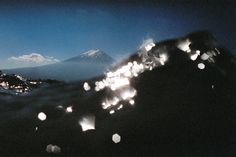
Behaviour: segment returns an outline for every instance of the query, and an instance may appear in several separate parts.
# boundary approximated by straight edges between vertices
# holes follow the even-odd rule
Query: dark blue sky
[[[153,2],[149,3],[133,2],[127,3],[123,2],[117,3],[94,3],[90,4],[86,3],[81,4],[73,2],[73,3],[68,2],[60,3],[54,2],[49,4],[43,3],[44,4],[28,2],[18,3],[17,1],[10,4],[6,3],[0,3],[0,68],[10,68],[18,66],[24,66],[24,63],[15,63],[15,61],[7,59],[13,56],[17,57],[33,53],[37,53],[43,56],[50,56],[62,60],[75,56],[85,51],[92,49],[100,49],[104,51],[115,58],[118,58],[128,53],[134,52],[145,39],[152,38],[157,41],[177,37],[196,30],[206,29],[212,31],[221,43],[234,52],[236,49],[235,43],[236,39],[235,34],[236,22],[236,5],[234,1],[208,2],[201,1],[197,2],[183,1],[176,2],[172,1],[164,2]]]

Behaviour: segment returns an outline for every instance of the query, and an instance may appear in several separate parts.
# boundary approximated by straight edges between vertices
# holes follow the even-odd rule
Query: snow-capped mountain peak
[[[65,61],[79,62],[83,61],[90,62],[96,62],[107,63],[111,63],[115,60],[113,58],[108,55],[104,52],[98,49],[94,49],[87,51],[75,57],[71,58]]]
[[[91,50],[90,50],[81,54],[81,56],[91,57],[95,57],[102,54],[102,52],[98,49],[93,49]]]

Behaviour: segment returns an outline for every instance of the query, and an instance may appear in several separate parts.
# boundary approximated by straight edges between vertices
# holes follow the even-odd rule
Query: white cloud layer
[[[44,56],[40,54],[36,53],[32,53],[27,55],[17,56],[18,57],[13,56],[7,59],[10,61],[13,61],[27,63],[45,64],[49,64],[59,62],[59,60],[53,57],[49,56]]]

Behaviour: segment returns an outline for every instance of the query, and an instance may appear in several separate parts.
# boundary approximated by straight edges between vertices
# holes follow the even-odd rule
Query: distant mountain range
[[[74,81],[91,78],[92,77],[103,74],[107,69],[109,67],[114,63],[114,59],[101,50],[95,49],[97,50],[90,50],[75,57],[70,58],[61,62],[42,66],[34,67],[20,68],[3,70],[3,72],[7,73],[8,74],[15,74],[23,76],[27,78],[34,79],[54,79],[62,81]]]

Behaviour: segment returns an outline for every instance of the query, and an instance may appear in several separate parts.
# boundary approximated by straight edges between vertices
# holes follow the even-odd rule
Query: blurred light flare
[[[61,148],[59,146],[50,144],[46,146],[46,151],[49,153],[53,153],[57,154],[61,152]]]
[[[190,46],[191,42],[189,39],[185,39],[187,40],[180,41],[177,46],[179,49],[188,53],[192,51],[191,50],[189,46]]]
[[[68,113],[72,113],[73,111],[73,110],[72,106],[70,106],[66,108],[66,112]]]
[[[86,116],[82,117],[79,121],[79,123],[81,127],[83,132],[89,130],[95,130],[95,116],[91,115],[90,116]]]

